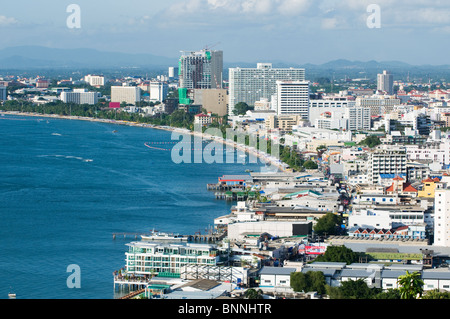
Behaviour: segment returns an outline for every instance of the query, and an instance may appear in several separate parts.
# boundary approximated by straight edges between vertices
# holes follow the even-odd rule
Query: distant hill
[[[78,67],[87,68],[91,67],[100,68],[123,67],[165,67],[177,65],[177,58],[171,58],[147,54],[133,54],[114,52],[105,52],[92,49],[62,49],[50,48],[39,46],[20,46],[7,48],[0,50],[0,69],[46,68],[69,68]]]

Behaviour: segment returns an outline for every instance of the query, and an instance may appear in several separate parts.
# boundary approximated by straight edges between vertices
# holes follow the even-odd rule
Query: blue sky
[[[0,48],[25,45],[40,45],[59,48],[91,48],[110,51],[148,53],[177,58],[180,50],[198,50],[208,45],[224,51],[224,59],[229,62],[281,61],[300,63],[323,63],[336,59],[389,61],[397,60],[413,64],[450,64],[450,1],[402,0],[196,0],[130,0],[126,1],[104,0],[21,0],[2,3],[0,10]],[[68,29],[66,22],[69,15],[66,10],[70,4],[78,4],[81,9],[81,29]],[[380,7],[381,28],[371,28],[367,27],[367,20],[371,13],[366,10],[369,4],[376,4]]]

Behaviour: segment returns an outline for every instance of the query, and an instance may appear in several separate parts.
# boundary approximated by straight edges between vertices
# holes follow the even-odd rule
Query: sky
[[[308,63],[319,64],[338,59],[365,61],[400,61],[417,65],[429,64],[433,65],[450,64],[450,0],[235,0],[129,0],[125,1],[107,0],[19,0],[4,2],[0,7],[0,49],[13,46],[36,45],[58,48],[89,48],[107,51],[145,53],[177,58],[181,51],[195,51],[206,47],[224,51],[224,62],[283,62],[303,64]],[[68,18],[73,18],[73,11],[66,12],[70,4],[78,5],[80,28],[70,28],[67,23]]]

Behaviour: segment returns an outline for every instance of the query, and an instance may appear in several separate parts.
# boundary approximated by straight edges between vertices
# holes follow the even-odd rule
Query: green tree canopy
[[[343,245],[341,246],[328,246],[324,254],[317,257],[314,261],[323,262],[344,262],[348,264],[354,263],[359,261],[361,254],[354,252],[349,248],[348,248]]]
[[[368,146],[366,147],[372,148],[380,144],[381,144],[381,140],[375,135],[369,135],[363,140],[358,144],[362,146]]]
[[[362,278],[357,280],[353,280],[343,281],[339,287],[333,287],[327,289],[327,293],[328,293],[331,299],[372,299],[382,291],[378,288],[370,288]]]
[[[233,111],[234,115],[245,115],[247,111],[252,109],[248,104],[243,102],[240,102],[236,104]]]
[[[291,286],[295,292],[299,292],[303,291],[304,292],[309,292],[314,291],[320,294],[324,294],[326,291],[326,281],[323,272],[319,271],[309,271],[305,273],[299,272],[295,272],[291,273],[290,280]]]
[[[406,274],[398,278],[399,289],[400,293],[401,299],[415,299],[422,296],[423,292],[423,280],[419,277],[421,276],[419,272],[410,273],[406,270]]]
[[[322,235],[326,233],[329,234],[336,234],[339,227],[342,223],[342,216],[331,213],[327,213],[327,214],[323,216],[319,219],[314,227],[315,234]]]

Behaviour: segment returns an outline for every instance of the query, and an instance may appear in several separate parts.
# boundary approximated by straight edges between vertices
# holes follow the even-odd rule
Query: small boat
[[[10,290],[10,292],[8,294],[8,298],[11,299],[16,299],[16,294]]]
[[[114,130],[113,133],[117,133],[117,130]]]
[[[184,235],[163,233],[155,231],[152,231],[151,234],[147,235],[141,235],[141,239],[145,241],[187,241],[187,237],[182,236]]]

